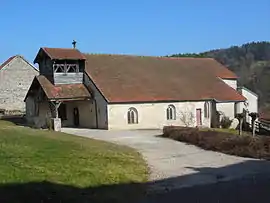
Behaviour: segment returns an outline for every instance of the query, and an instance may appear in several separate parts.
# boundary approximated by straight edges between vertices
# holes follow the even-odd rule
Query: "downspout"
[[[98,117],[97,104],[96,99],[94,99],[95,107],[96,123],[96,128],[99,129]]]
[[[212,100],[211,105],[211,115],[210,128],[214,128],[218,126],[216,126],[217,124],[217,115],[216,104],[216,100]]]
[[[209,103],[209,128],[211,128],[212,124],[212,116],[213,118],[212,113],[213,105],[213,101],[210,100]]]

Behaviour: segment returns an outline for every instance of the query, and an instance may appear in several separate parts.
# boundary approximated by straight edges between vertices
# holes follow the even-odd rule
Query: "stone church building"
[[[159,129],[166,125],[178,125],[211,127],[220,119],[220,115],[227,116],[233,119],[236,113],[242,112],[244,108],[248,111],[257,111],[257,95],[246,89],[237,86],[237,76],[215,60],[210,58],[184,58],[154,57],[119,55],[83,54],[78,49],[48,48],[40,48],[34,62],[39,64],[40,74],[35,77],[25,98],[26,106],[26,116],[29,122],[40,127],[45,126],[51,118],[61,118],[61,126],[107,129]]]
[[[31,64],[20,55],[15,55],[6,60],[0,67],[0,105],[1,113],[10,114],[25,113],[25,106],[24,99],[32,82],[34,77],[38,74],[38,70]]]

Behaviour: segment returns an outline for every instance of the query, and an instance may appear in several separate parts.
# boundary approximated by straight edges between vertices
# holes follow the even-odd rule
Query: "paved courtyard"
[[[155,137],[163,132],[156,130],[141,130],[119,131],[111,131],[101,130],[85,129],[63,128],[62,131],[67,133],[85,137],[92,138],[129,146],[140,152],[148,163],[151,171],[151,175],[150,177],[155,186],[155,189],[174,188],[179,188],[204,184],[216,183],[221,181],[241,178],[245,176],[257,173],[268,173],[270,166],[270,162],[251,159],[227,155],[215,152],[202,150],[194,146],[168,139]]]

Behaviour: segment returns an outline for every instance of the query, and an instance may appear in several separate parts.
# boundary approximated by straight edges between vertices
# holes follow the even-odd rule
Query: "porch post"
[[[60,101],[54,101],[56,102],[51,101],[52,107],[53,105],[52,112],[53,113],[56,115],[53,115],[51,121],[53,130],[56,131],[61,131],[61,118],[59,118],[58,109],[62,102]]]
[[[55,114],[55,118],[59,118],[58,109],[62,102],[58,101],[56,101],[54,105],[55,109],[54,107]]]

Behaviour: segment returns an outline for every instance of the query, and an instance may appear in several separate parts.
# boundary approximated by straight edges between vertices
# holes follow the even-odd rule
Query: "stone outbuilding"
[[[25,111],[25,106],[24,99],[29,88],[35,76],[39,74],[38,70],[30,63],[20,55],[15,55],[6,60],[0,67],[0,108],[3,113],[7,114],[11,114],[24,113]]]

